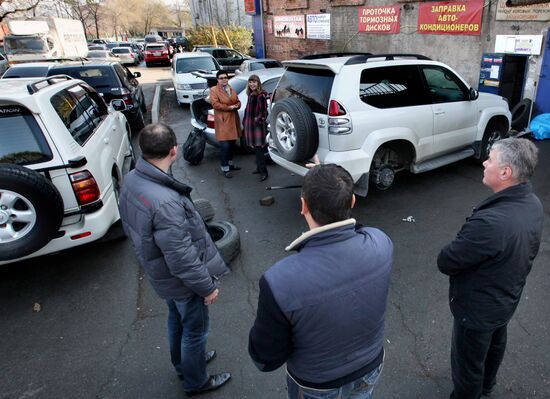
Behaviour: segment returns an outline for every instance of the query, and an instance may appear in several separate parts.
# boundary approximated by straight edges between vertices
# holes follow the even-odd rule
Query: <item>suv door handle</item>
[[[434,115],[441,115],[445,114],[445,111],[441,109],[436,110],[434,111]]]
[[[104,137],[104,142],[105,144],[109,144],[110,140],[107,136],[105,139]]]

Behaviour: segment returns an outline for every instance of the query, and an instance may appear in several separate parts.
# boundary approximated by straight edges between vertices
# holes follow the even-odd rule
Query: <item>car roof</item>
[[[185,52],[183,53],[176,53],[174,56],[175,59],[190,58],[200,58],[198,57],[205,58],[213,58],[211,54],[203,52]]]
[[[256,62],[267,62],[278,61],[278,60],[271,58],[251,58],[244,61],[251,63]]]
[[[284,72],[286,68],[270,68],[266,69],[263,69],[255,71],[249,71],[235,76],[235,78],[244,80],[248,80],[249,76],[253,75],[257,75],[260,79],[261,82],[263,82],[274,77],[281,76]]]
[[[285,67],[308,67],[314,69],[329,69],[338,74],[347,63],[349,61],[356,56],[345,56],[341,57],[324,58],[309,60],[305,59],[289,60],[282,62]],[[386,60],[384,55],[377,58],[375,54],[369,59],[361,64],[376,66],[377,63],[385,62],[388,65],[416,65],[420,64],[427,65],[444,65],[438,62],[429,60],[409,59],[401,58],[403,59]]]
[[[125,50],[131,50],[130,47],[115,47],[111,49],[111,51],[116,50],[124,49]]]

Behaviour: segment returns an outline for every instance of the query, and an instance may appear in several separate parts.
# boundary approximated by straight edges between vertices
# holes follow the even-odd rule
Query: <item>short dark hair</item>
[[[216,74],[216,77],[218,80],[221,75],[225,75],[229,76],[227,71],[222,69],[223,70],[218,70]]]
[[[163,123],[158,123],[154,124],[150,124],[144,127],[139,134],[138,142],[144,159],[162,159],[169,155],[170,150],[177,145],[177,139],[175,134],[171,127]]]
[[[302,188],[302,196],[307,205],[313,219],[320,225],[324,225],[348,219],[351,215],[351,211],[353,191],[353,180],[349,172],[340,166],[335,164],[327,164],[323,165],[318,165],[309,170],[305,176]]]

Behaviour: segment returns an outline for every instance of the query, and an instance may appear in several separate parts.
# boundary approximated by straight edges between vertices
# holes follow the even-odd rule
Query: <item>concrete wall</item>
[[[490,1],[483,11],[481,36],[420,34],[416,33],[418,17],[418,2],[398,3],[394,1],[374,0],[336,0],[329,1],[313,0],[263,0],[264,8],[264,24],[266,48],[266,56],[282,60],[296,58],[306,54],[328,52],[358,51],[374,53],[417,53],[445,63],[453,68],[474,87],[478,87],[481,57],[483,52],[494,52],[496,34],[537,35],[546,32],[550,23],[538,21],[496,21],[496,5]],[[331,14],[331,40],[304,40],[279,38],[267,33],[267,20],[272,19],[274,15],[283,15],[320,13],[321,10]],[[376,34],[358,33],[358,7],[401,4],[400,34]],[[538,78],[542,56],[530,56],[525,93],[531,93],[534,89],[534,83]]]

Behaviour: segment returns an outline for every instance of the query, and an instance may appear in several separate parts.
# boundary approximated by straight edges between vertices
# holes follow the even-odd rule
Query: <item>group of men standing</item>
[[[384,323],[393,257],[393,243],[385,233],[375,228],[362,226],[350,217],[354,204],[353,181],[349,173],[338,165],[314,165],[304,178],[301,196],[301,213],[310,229],[285,248],[297,252],[276,263],[260,278],[257,316],[249,335],[249,354],[260,371],[272,371],[286,364],[288,399],[351,398],[370,399],[384,364]],[[492,392],[506,344],[506,327],[519,302],[526,279],[540,246],[543,222],[543,209],[529,182],[537,163],[537,147],[527,139],[506,139],[495,143],[485,164],[483,182],[494,193],[476,207],[453,241],[442,249],[437,261],[440,271],[450,276],[449,302],[454,318],[451,351],[451,364],[454,389],[450,398],[475,399]],[[124,227],[133,244],[138,260],[157,294],[167,301],[171,360],[187,394],[194,395],[217,389],[229,381],[230,373],[208,375],[205,364],[214,358],[215,351],[205,351],[209,325],[208,308],[218,297],[218,279],[228,271],[190,197],[191,188],[170,175],[169,170],[177,155],[176,137],[171,128],[163,124],[147,125],[140,133],[139,140],[142,156],[125,180],[120,197],[120,210]]]

